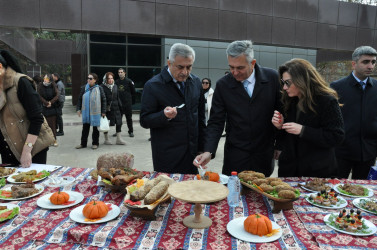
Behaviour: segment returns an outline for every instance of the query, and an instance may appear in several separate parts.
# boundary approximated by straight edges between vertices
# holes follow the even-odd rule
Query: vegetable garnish
[[[276,229],[272,229],[272,232],[268,234],[265,235],[266,237],[270,237],[279,232],[281,230],[278,228]]]

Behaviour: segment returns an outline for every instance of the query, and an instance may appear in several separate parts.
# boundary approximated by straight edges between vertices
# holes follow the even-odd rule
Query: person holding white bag
[[[116,84],[114,84],[114,74],[111,72],[107,72],[105,75],[105,82],[101,85],[100,85],[103,89],[105,94],[107,103],[106,116],[110,122],[110,126],[116,126],[116,137],[117,135],[116,144],[119,145],[124,145],[126,144],[121,138],[122,114],[121,116],[122,105],[120,101],[119,96],[118,88]],[[104,131],[105,140],[104,143],[106,145],[112,145],[112,143],[109,139],[108,135],[108,131]]]
[[[100,120],[101,116],[105,118],[106,108],[106,97],[102,88],[102,87],[96,84],[98,77],[96,73],[89,73],[87,84],[82,86],[77,104],[76,110],[79,117],[80,117],[82,113],[82,120],[83,126],[81,140],[81,144],[75,147],[77,149],[86,148],[90,129],[90,125],[93,127],[92,138],[92,149],[97,149],[99,145],[99,132],[97,127],[101,126],[100,125]]]

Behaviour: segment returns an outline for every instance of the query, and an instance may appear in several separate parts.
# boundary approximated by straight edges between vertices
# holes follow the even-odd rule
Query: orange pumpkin
[[[207,171],[205,174],[205,179],[210,180],[208,181],[218,182],[220,179],[220,177],[218,173]]]
[[[104,217],[108,214],[109,208],[104,202],[100,201],[92,201],[85,205],[85,206],[83,209],[83,214],[86,218],[91,219],[96,219]]]
[[[265,216],[260,214],[256,214],[248,216],[244,222],[244,229],[248,232],[255,235],[263,236],[272,233],[272,224],[268,217]]]
[[[68,193],[64,192],[62,192],[58,191],[58,192],[53,193],[50,198],[50,201],[52,204],[59,205],[63,204],[69,201],[69,197],[70,197]]]

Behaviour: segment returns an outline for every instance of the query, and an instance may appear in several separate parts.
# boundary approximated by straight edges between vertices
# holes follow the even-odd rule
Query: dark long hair
[[[15,71],[19,73],[23,73],[16,58],[10,52],[6,50],[0,50],[0,62],[4,67],[5,68],[10,67]]]

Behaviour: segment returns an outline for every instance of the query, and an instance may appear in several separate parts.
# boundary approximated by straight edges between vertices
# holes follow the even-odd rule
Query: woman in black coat
[[[122,115],[121,114],[122,107],[119,99],[119,95],[118,88],[116,84],[114,84],[114,74],[111,72],[107,72],[105,75],[105,81],[102,86],[106,97],[107,103],[107,107],[106,116],[110,122],[110,126],[116,126],[116,137],[117,135],[116,144],[119,145],[124,145],[126,144],[121,138]],[[110,141],[108,136],[108,132],[104,132],[105,140],[104,145],[112,145],[111,141]]]
[[[330,177],[336,174],[337,165],[334,150],[335,146],[340,144],[344,138],[343,120],[337,98],[336,92],[330,88],[313,66],[307,61],[303,59],[293,59],[279,67],[279,72],[283,86],[282,101],[284,109],[283,115],[275,110],[272,120],[273,125],[280,130],[276,146],[280,151],[274,157],[279,160],[279,168],[278,173],[279,177],[299,177],[303,176],[320,177]]]

